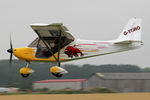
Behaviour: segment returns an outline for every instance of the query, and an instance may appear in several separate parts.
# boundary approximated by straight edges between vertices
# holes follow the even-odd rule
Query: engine
[[[63,75],[68,73],[69,72],[64,69],[60,67],[56,66],[52,66],[50,69],[50,71],[54,76],[58,77],[58,78],[63,76]]]

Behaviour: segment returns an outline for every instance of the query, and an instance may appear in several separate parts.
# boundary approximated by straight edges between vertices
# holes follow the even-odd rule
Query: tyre
[[[29,76],[31,74],[21,74],[21,76],[25,78]]]

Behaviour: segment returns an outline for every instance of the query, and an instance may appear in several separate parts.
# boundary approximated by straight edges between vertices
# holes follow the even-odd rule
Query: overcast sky
[[[142,38],[144,45],[139,49],[133,50],[135,51],[130,51],[114,54],[102,56],[69,62],[75,64],[97,64],[95,65],[102,64],[131,64],[138,65],[142,67],[150,67],[150,38],[150,0],[1,0],[0,3],[0,47],[1,47],[0,52],[0,59],[9,59],[9,54],[5,51],[9,48],[9,35],[11,32],[13,43],[14,48],[27,46],[31,41],[37,37],[37,36],[30,27],[29,24],[36,23],[46,23],[61,22],[65,24],[68,28],[74,37],[82,39],[99,40],[109,40],[117,38],[119,34],[127,23],[128,20],[133,17],[139,17],[143,19],[143,29]]]

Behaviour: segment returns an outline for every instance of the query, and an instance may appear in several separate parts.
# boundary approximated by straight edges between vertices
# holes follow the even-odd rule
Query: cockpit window
[[[41,39],[37,38],[28,46],[31,47],[36,47],[37,49],[35,56],[35,57],[40,58],[48,58],[52,56],[52,55],[45,45]],[[45,37],[44,40],[48,41],[46,42],[53,53],[54,55],[57,51],[58,53],[59,43],[59,37]],[[60,45],[60,49],[64,47],[73,41],[73,40],[67,38],[63,36],[62,38],[61,36]]]

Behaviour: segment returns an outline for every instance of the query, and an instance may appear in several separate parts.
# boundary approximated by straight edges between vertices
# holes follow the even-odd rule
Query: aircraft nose
[[[8,49],[7,52],[9,53],[13,53],[13,49]]]

